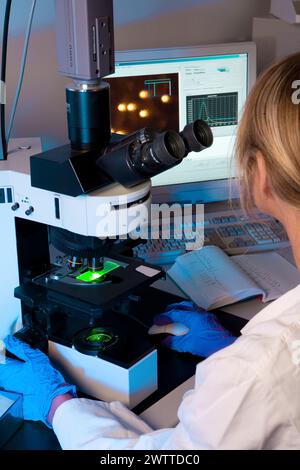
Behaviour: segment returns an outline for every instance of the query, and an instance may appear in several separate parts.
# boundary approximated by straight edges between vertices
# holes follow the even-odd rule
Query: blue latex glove
[[[47,419],[53,399],[60,395],[68,393],[73,393],[76,397],[76,387],[66,384],[63,377],[58,371],[53,368],[48,357],[40,351],[32,349],[31,347],[9,335],[4,341],[6,350],[16,357],[20,359],[20,362],[14,359],[6,358],[5,364],[0,364],[0,387],[9,392],[15,392],[23,395],[23,412],[25,420],[34,421],[41,421],[46,425],[51,428]]]
[[[154,325],[166,325],[172,323],[179,323],[185,325],[190,330],[185,336],[176,336],[168,335],[161,343],[170,348],[179,352],[189,353],[206,358],[218,351],[232,344],[237,339],[219,323],[216,315],[207,312],[199,308],[190,302],[182,302],[182,303],[170,305],[165,313],[154,318]]]

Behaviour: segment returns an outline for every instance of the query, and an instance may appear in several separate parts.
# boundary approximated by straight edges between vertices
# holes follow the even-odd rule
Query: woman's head
[[[255,204],[263,211],[277,217],[276,208],[281,203],[300,210],[300,80],[300,52],[274,65],[263,74],[256,84],[247,102],[244,114],[239,128],[236,147],[236,151],[238,168],[241,179],[242,200],[244,207],[248,210]]]

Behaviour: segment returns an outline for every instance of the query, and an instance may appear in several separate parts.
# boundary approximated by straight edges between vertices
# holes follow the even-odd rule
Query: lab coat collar
[[[298,286],[281,297],[277,300],[271,303],[253,318],[241,331],[242,335],[255,334],[260,334],[270,336],[276,336],[284,329],[288,326],[295,323],[300,323],[300,284]]]

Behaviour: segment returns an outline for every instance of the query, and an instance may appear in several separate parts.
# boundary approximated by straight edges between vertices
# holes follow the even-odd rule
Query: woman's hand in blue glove
[[[70,393],[76,396],[76,387],[68,385],[61,374],[53,368],[48,357],[38,350],[34,350],[30,346],[9,335],[4,342],[6,350],[20,361],[7,357],[4,364],[0,364],[0,387],[9,392],[15,392],[23,395],[23,411],[25,420],[36,421],[41,421],[49,427],[52,425],[48,421],[48,417],[53,401],[56,397]]]
[[[188,332],[182,336],[177,336],[169,335],[161,342],[166,346],[179,352],[189,353],[206,358],[218,351],[232,344],[237,339],[219,323],[216,315],[202,310],[190,302],[183,302],[178,304],[170,305],[165,313],[154,318],[154,324],[160,326],[172,324],[183,324]]]

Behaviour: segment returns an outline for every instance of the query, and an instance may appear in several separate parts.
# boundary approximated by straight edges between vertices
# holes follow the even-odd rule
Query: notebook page
[[[168,274],[191,299],[199,306],[207,310],[230,304],[251,296],[262,295],[261,291],[258,287],[236,264],[231,262],[230,258],[219,248],[210,246],[198,251],[194,251],[179,258]]]
[[[269,252],[270,253],[251,254],[231,257],[232,259],[240,268],[244,270],[251,279],[265,292],[264,301],[266,302],[275,300],[294,288],[300,284],[300,274],[296,267],[291,264],[277,253]]]

